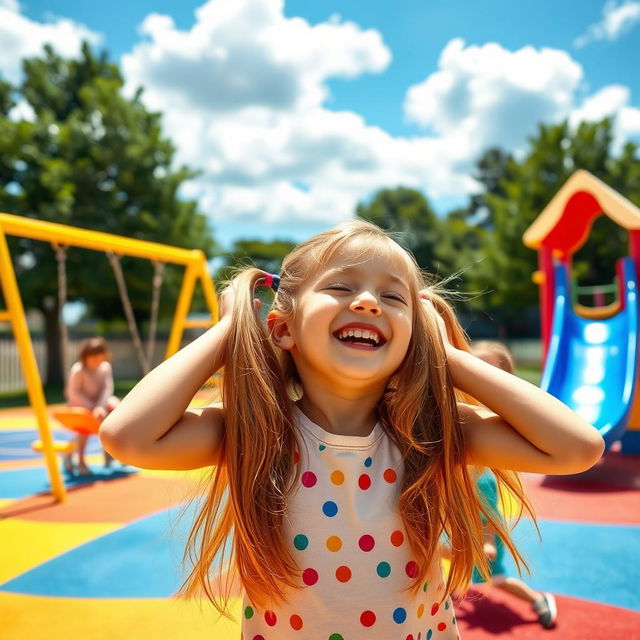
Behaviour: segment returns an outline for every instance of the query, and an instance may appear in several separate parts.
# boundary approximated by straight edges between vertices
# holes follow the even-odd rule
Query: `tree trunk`
[[[64,382],[64,377],[62,367],[62,358],[60,340],[60,332],[58,307],[57,302],[50,309],[44,308],[49,305],[44,305],[41,310],[45,319],[45,334],[47,349],[47,355],[46,378],[44,383],[48,386],[63,386]]]

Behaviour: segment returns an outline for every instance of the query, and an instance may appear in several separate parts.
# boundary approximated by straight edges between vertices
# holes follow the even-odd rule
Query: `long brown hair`
[[[429,276],[420,270],[413,257],[380,228],[363,221],[350,221],[317,235],[296,247],[283,262],[280,284],[272,309],[292,318],[296,312],[296,301],[302,287],[316,271],[346,249],[350,260],[365,261],[374,251],[398,261],[408,276],[413,305],[412,338],[401,367],[391,377],[377,407],[380,424],[404,455],[404,478],[398,507],[420,569],[411,587],[417,590],[425,579],[444,532],[453,548],[446,593],[466,591],[474,564],[486,578],[489,571],[483,549],[481,512],[502,538],[519,566],[525,563],[510,539],[506,523],[477,496],[474,471],[466,466],[464,440],[457,409],[457,401],[476,402],[454,389],[447,370],[445,351],[435,319],[425,311],[418,292],[426,288],[433,303],[445,321],[451,343],[458,348],[469,350],[468,342],[452,310]],[[250,600],[259,606],[284,600],[286,589],[300,587],[300,573],[284,539],[281,527],[289,493],[297,480],[295,428],[291,402],[303,392],[291,354],[275,348],[264,325],[253,308],[254,289],[265,273],[253,267],[243,270],[234,281],[236,297],[224,371],[223,400],[225,411],[225,434],[218,465],[211,470],[209,489],[188,538],[185,558],[194,564],[180,592],[189,597],[204,592],[222,614],[229,615],[227,603],[237,575]],[[512,472],[494,470],[499,484],[532,513],[517,475]],[[217,579],[210,575],[215,559]]]

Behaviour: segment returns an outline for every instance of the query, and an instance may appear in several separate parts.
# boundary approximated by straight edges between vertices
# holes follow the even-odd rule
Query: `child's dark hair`
[[[93,355],[109,353],[109,350],[106,341],[103,337],[97,336],[83,340],[79,350],[78,359],[81,363],[83,367],[86,367],[86,362],[87,358]]]

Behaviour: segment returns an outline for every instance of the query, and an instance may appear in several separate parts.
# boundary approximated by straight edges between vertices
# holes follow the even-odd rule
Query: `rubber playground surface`
[[[96,437],[90,440],[88,460],[94,476],[67,478],[68,502],[59,505],[52,500],[42,458],[32,452],[30,444],[38,435],[30,409],[0,410],[0,637],[4,640],[81,638],[98,639],[239,639],[239,624],[221,619],[211,606],[172,598],[182,581],[180,561],[192,514],[181,515],[185,501],[195,492],[201,473],[150,472],[116,465],[104,471]],[[472,597],[455,606],[463,640],[495,638],[575,640],[609,638],[640,640],[640,456],[624,456],[611,451],[593,470],[579,476],[563,477],[525,476],[525,481],[538,516],[542,543],[529,523],[520,523],[514,534],[529,563],[532,573],[524,579],[536,589],[554,592],[560,613],[556,629],[542,630],[529,606],[493,589],[486,597]],[[55,439],[69,439],[69,432],[55,431]],[[233,602],[234,610],[240,612],[240,601]]]

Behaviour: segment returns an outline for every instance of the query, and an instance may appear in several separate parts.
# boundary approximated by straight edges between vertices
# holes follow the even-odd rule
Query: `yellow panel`
[[[85,524],[32,521],[15,518],[8,518],[0,521],[0,578],[0,584],[5,582],[40,564],[73,548],[120,528],[123,523],[89,523]]]
[[[207,602],[160,599],[76,599],[30,596],[20,594],[0,593],[0,615],[3,621],[2,640],[32,640],[45,637],[49,640],[67,640],[71,638],[122,640],[149,638],[156,640],[238,640],[240,636],[240,624],[219,616],[218,612]],[[239,618],[241,611],[241,599],[233,599],[232,614]]]

